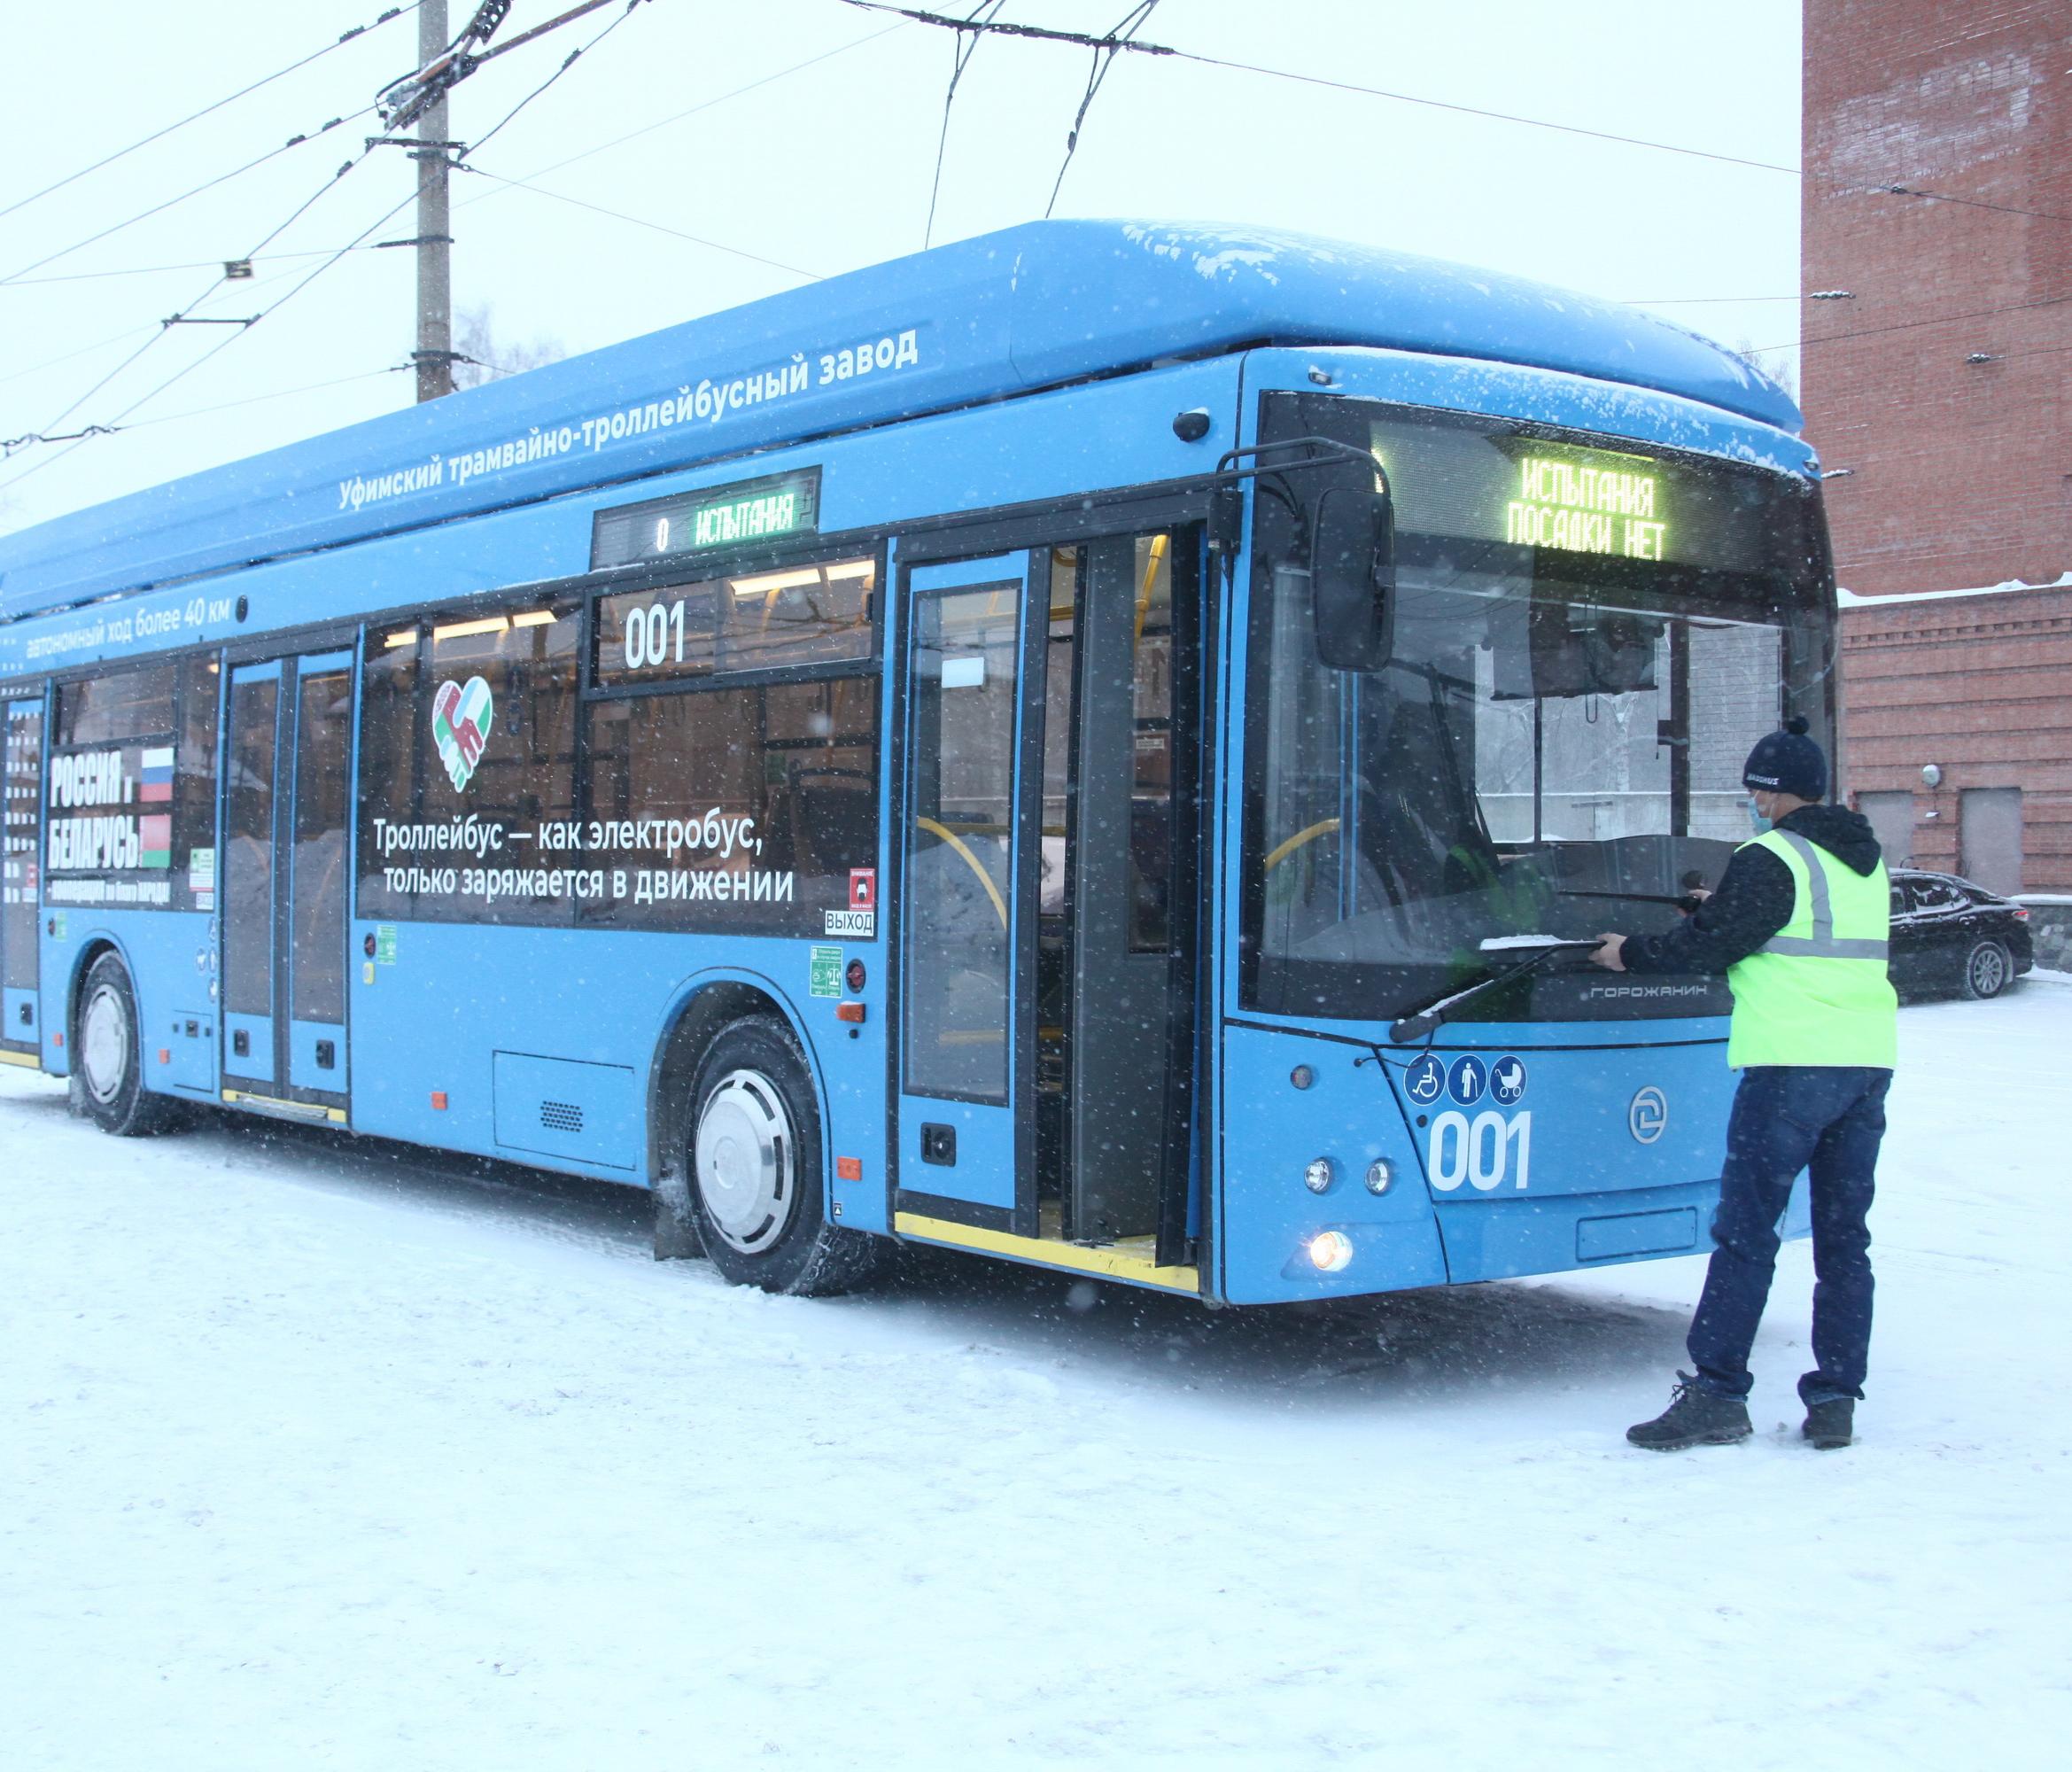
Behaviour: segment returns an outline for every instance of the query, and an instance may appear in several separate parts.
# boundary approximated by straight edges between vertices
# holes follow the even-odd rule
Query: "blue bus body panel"
[[[1785,392],[1712,343],[1631,309],[1529,282],[1388,251],[1267,230],[1068,220],[1031,223],[842,276],[143,492],[0,539],[0,615],[14,618],[670,469],[1168,361],[1263,343],[1370,346],[1552,369],[1609,383],[1654,388],[1789,431],[1800,416]]]

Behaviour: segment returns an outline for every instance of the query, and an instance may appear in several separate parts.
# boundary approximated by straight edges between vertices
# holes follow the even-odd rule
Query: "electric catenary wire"
[[[946,89],[922,247],[925,251],[930,246],[945,158],[948,136],[956,91],[984,33],[978,27],[997,18],[1006,0],[984,0],[967,18],[953,40],[953,69]]]
[[[823,280],[825,275],[629,214],[587,200],[462,162],[457,169],[488,179],[500,186],[525,190],[535,194],[729,255],[749,260],[811,282]]]
[[[351,28],[331,43],[271,74],[103,158],[0,209],[1,219],[184,128],[190,125],[317,61],[380,27],[415,11],[422,0],[408,0],[410,4],[390,8],[370,22]]]
[[[1044,212],[1046,218],[1052,214],[1065,176],[1073,159],[1088,112],[1117,56],[1148,19],[1160,0],[1141,0],[1106,36],[1093,51],[1093,60],[1086,89],[1067,137],[1066,152]]]
[[[844,4],[866,11],[894,14],[917,23],[955,30],[972,30],[1114,52],[1124,51],[1162,57],[1407,104],[1799,177],[1801,168],[1471,105],[1201,54],[1114,33],[1100,35],[999,20],[980,24],[939,13],[886,4],[884,0],[844,0]]]
[[[113,434],[126,418],[209,361],[307,288],[417,198],[414,190],[345,245],[339,247],[258,314],[235,323],[237,330],[103,424],[89,425],[62,439],[52,435],[55,427],[130,366],[175,324],[190,317],[192,311],[223,284],[220,278],[184,309],[163,323],[160,330],[40,430],[7,444],[8,455],[30,443],[63,441],[64,447],[0,485],[0,489],[15,486],[98,435]],[[594,48],[629,17],[642,0],[627,0],[625,11],[586,45],[570,54],[549,77],[506,113],[482,139],[486,142],[563,76],[579,57]],[[374,139],[259,243],[261,247],[275,238],[384,141],[397,138],[388,135]],[[586,6],[564,16],[564,20],[595,8]]]

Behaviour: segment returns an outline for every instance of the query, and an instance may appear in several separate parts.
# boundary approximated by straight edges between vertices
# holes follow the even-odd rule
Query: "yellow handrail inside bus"
[[[1340,820],[1333,818],[1315,823],[1285,840],[1269,853],[1264,865],[1265,870],[1269,872],[1294,851],[1322,835],[1337,832],[1340,827]]]
[[[934,835],[955,851],[970,867],[983,886],[997,913],[1004,931],[1008,929],[1008,915],[1003,897],[983,865],[959,835],[935,820],[923,816],[916,818],[918,827]]]
[[[1136,607],[1134,641],[1140,644],[1159,567],[1165,556],[1170,536],[1161,532],[1152,538],[1145,571]]]

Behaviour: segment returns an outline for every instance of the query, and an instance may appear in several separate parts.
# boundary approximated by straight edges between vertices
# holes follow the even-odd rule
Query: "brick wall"
[[[2072,15],[2065,0],[1804,0],[1804,288],[1852,290],[1855,299],[1805,305],[1802,388],[1809,435],[1828,467],[1852,470],[1826,487],[1839,583],[1866,595],[2054,579],[2072,565]],[[1968,200],[1949,203],[1876,192],[1895,183]]]
[[[1847,792],[1852,802],[1866,791],[1910,790],[1913,796],[1913,859],[1922,867],[1964,872],[1959,846],[1959,796],[1966,788],[2020,788],[2022,791],[2022,890],[2072,891],[2072,585],[2054,587],[1845,606],[1842,613],[1841,687]],[[1932,793],[1921,784],[1921,769],[1928,762],[1940,766],[1945,779]]]

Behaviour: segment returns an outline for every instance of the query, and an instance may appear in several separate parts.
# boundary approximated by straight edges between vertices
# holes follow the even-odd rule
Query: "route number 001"
[[[625,668],[630,671],[671,664],[671,640],[673,636],[673,663],[683,663],[685,646],[685,604],[680,599],[668,604],[659,602],[631,610],[626,613],[623,648]]]
[[[1526,1189],[1529,1177],[1532,1115],[1529,1110],[1509,1116],[1491,1109],[1478,1114],[1472,1118],[1451,1109],[1435,1116],[1431,1123],[1428,1150],[1428,1171],[1433,1189],[1451,1193],[1465,1183],[1482,1192],[1494,1191],[1509,1179],[1517,1189]]]

